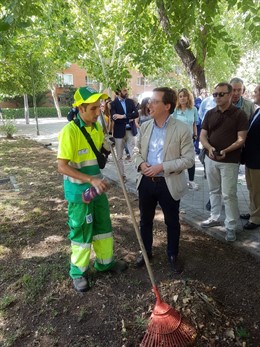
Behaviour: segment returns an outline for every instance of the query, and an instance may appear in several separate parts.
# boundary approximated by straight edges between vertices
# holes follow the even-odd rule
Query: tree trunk
[[[184,65],[186,71],[191,81],[194,95],[197,96],[200,94],[200,90],[204,88],[206,88],[205,71],[203,67],[198,63],[197,59],[194,55],[190,48],[190,45],[188,39],[184,37],[182,37],[177,43],[174,48],[178,55],[181,59]]]
[[[24,113],[26,124],[29,124],[30,123],[29,114],[28,96],[27,94],[24,94]]]
[[[48,88],[50,88],[54,103],[55,107],[57,112],[58,118],[62,118],[62,116],[59,104],[56,93],[55,88],[55,87],[56,86],[52,85]]]
[[[36,124],[36,131],[38,137],[40,134],[39,130],[38,115],[37,110],[36,99],[35,92],[33,89],[33,101],[34,113]]]
[[[184,65],[186,71],[190,79],[192,85],[192,89],[195,96],[199,96],[201,88],[206,88],[205,71],[203,65],[199,64],[197,59],[192,52],[190,46],[189,41],[186,37],[182,37],[177,41],[176,45],[174,41],[174,48]],[[167,36],[169,41],[173,43],[173,39],[171,33],[170,27],[170,23],[167,14],[167,12],[162,1],[157,1],[158,15],[159,13],[160,23]],[[202,56],[205,57],[204,52],[203,52]]]

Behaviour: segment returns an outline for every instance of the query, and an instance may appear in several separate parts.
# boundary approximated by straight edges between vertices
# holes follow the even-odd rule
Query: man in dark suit
[[[118,162],[122,177],[126,182],[123,160],[123,153],[125,145],[126,144],[129,150],[131,156],[132,156],[132,152],[135,145],[137,132],[136,125],[134,119],[138,118],[139,114],[137,109],[133,100],[128,98],[128,92],[126,87],[121,87],[116,90],[117,97],[115,99],[111,104],[111,118],[114,123],[113,131],[113,135],[115,139],[115,144]]]
[[[239,216],[243,219],[248,219],[248,222],[244,225],[244,229],[249,230],[255,229],[260,226],[260,163],[260,107],[255,111],[255,112],[251,119],[252,119],[250,125],[242,155],[243,157],[243,161],[246,166],[246,170],[245,168],[247,186],[249,191],[250,207],[250,214],[244,214]],[[254,103],[260,106],[260,84],[258,84],[254,91]]]

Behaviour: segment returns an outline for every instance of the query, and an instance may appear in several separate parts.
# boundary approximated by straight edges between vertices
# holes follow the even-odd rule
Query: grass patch
[[[5,311],[7,307],[8,308],[12,303],[14,303],[16,299],[15,296],[11,295],[5,295],[4,297],[0,299],[0,309],[1,311]]]
[[[245,339],[249,337],[250,336],[248,332],[245,328],[241,327],[240,326],[237,330],[237,336],[242,339]]]
[[[16,330],[14,334],[8,336],[3,343],[2,347],[12,347],[17,340],[19,340],[20,337],[24,335],[24,329],[22,328],[20,328]]]
[[[41,294],[46,292],[46,287],[50,282],[54,288],[56,284],[59,283],[66,278],[66,274],[64,272],[64,268],[66,268],[67,264],[63,267],[60,266],[60,264],[55,264],[55,260],[54,263],[43,263],[37,266],[33,273],[29,273],[25,274],[21,277],[20,281],[24,290],[25,299],[27,303],[31,303],[36,301]]]

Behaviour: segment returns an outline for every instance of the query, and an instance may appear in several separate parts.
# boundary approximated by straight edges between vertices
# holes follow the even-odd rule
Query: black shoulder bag
[[[107,157],[109,154],[110,153],[103,148],[102,147],[102,152],[98,151],[91,137],[86,130],[84,126],[80,128],[80,124],[79,119],[74,119],[74,122],[79,128],[90,145],[92,149],[96,156],[98,164],[100,169],[104,169],[107,161]]]

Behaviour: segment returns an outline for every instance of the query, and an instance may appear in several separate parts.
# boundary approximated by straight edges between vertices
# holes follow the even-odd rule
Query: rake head
[[[196,330],[188,324],[184,322],[178,312],[171,307],[160,299],[158,291],[154,288],[157,298],[156,304],[151,316],[149,325],[142,341],[139,347],[186,347],[191,346],[194,344],[196,336]]]

